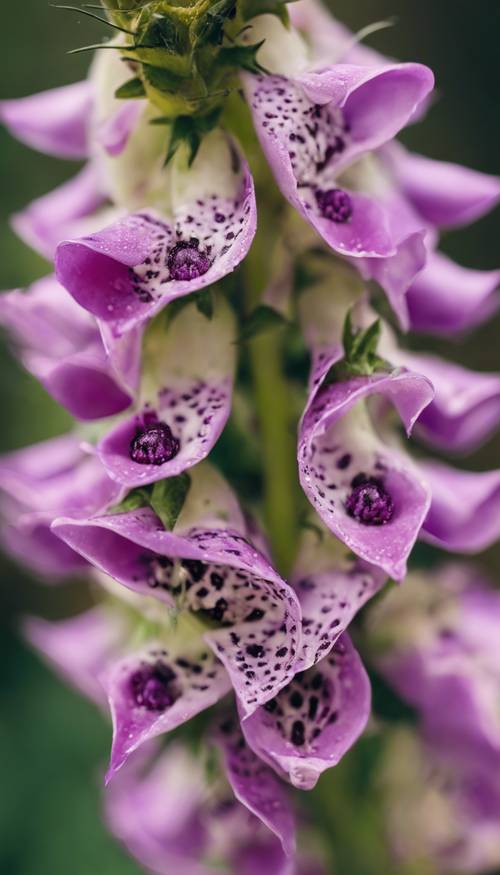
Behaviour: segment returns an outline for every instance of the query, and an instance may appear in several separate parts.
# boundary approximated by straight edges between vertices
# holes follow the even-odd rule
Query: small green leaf
[[[150,505],[160,519],[167,530],[171,531],[174,527],[178,519],[184,505],[191,484],[191,480],[188,474],[184,472],[178,476],[159,481],[154,484],[150,498]]]
[[[235,16],[236,8],[236,0],[218,0],[203,14],[195,21],[191,29],[191,34],[194,47],[205,45],[220,46],[224,37],[224,28],[227,21]]]
[[[188,166],[191,166],[195,159],[203,138],[208,133],[213,129],[219,120],[221,109],[219,108],[206,115],[199,117],[183,115],[177,117],[171,123],[171,135],[166,159],[165,163],[168,164],[172,160],[178,149],[182,144],[186,144],[189,150]],[[156,119],[154,123],[158,124],[162,123],[160,119]]]
[[[259,305],[249,315],[246,319],[239,336],[237,342],[241,343],[249,340],[260,334],[287,324],[287,320],[277,311],[267,305]]]
[[[149,506],[149,495],[145,488],[136,488],[129,491],[123,500],[110,508],[110,513],[124,513],[144,507]]]
[[[176,93],[181,90],[181,86],[185,81],[179,76],[164,68],[156,67],[149,64],[142,64],[144,75],[147,81],[153,88],[166,93]]]
[[[256,56],[265,41],[263,41],[247,46],[241,46],[237,45],[223,48],[219,51],[218,62],[221,65],[245,70],[252,73],[266,73],[268,72],[258,61]]]
[[[135,99],[144,97],[146,94],[142,81],[138,76],[129,80],[116,89],[114,97],[118,99]]]

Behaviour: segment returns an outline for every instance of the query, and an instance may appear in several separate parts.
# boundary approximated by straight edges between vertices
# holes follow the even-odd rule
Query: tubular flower
[[[463,333],[497,312],[500,271],[461,267],[439,251],[441,233],[479,219],[500,201],[499,179],[407,151],[396,139],[405,126],[420,124],[432,99],[435,78],[426,66],[389,59],[363,43],[379,24],[353,35],[314,0],[147,0],[102,0],[102,18],[87,5],[80,11],[112,28],[113,38],[99,45],[85,82],[19,100],[0,101],[0,119],[19,140],[44,153],[85,162],[71,179],[14,215],[12,225],[23,240],[53,263],[53,274],[0,298],[0,323],[25,369],[77,420],[67,433],[0,457],[0,536],[5,549],[48,582],[83,575],[86,609],[64,620],[25,619],[24,636],[56,670],[111,718],[112,738],[104,807],[109,828],[147,870],[162,875],[320,875],[327,871],[372,871],[362,846],[381,834],[383,811],[398,859],[447,871],[479,872],[500,862],[498,767],[499,750],[498,595],[477,572],[458,566],[424,572],[415,569],[434,564],[436,549],[472,554],[492,545],[500,531],[500,471],[463,470],[424,454],[423,446],[452,455],[476,450],[497,431],[500,418],[500,374],[472,371],[460,355],[450,364],[422,339],[400,337],[410,329],[445,337]],[[419,736],[387,726],[416,710]],[[394,756],[406,756],[394,804]],[[374,859],[384,859],[379,838]]]

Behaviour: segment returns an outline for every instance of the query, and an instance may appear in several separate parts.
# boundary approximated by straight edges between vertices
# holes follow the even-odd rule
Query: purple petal
[[[500,179],[456,164],[435,160],[400,149],[391,150],[391,165],[396,177],[404,192],[427,222],[442,227],[454,227],[467,224],[479,218],[493,208],[500,201]]]
[[[0,323],[9,328],[20,347],[20,356],[24,365],[44,386],[49,393],[79,419],[90,420],[115,414],[129,407],[137,382],[141,335],[138,329],[113,342],[113,351],[106,352],[98,326],[93,318],[75,302],[52,276],[36,282],[26,293],[12,292],[0,296]]]
[[[325,569],[300,576],[295,585],[302,612],[302,627],[303,633],[301,658],[299,662],[301,671],[310,668],[327,656],[342,633],[346,630],[354,616],[361,608],[384,584],[386,580],[385,574],[375,567],[356,559]]]
[[[257,754],[295,786],[301,789],[312,789],[323,771],[336,765],[364,730],[370,711],[370,685],[361,661],[348,636],[344,635],[337,642],[331,653],[316,666],[300,674],[270,702],[242,722],[242,728],[247,742]]]
[[[64,621],[51,622],[37,618],[28,618],[23,624],[24,635],[31,644],[39,650],[42,654],[69,683],[102,707],[106,707],[106,698],[99,677],[110,658],[116,651],[122,641],[125,625],[123,616],[101,607],[97,607]]]
[[[229,719],[221,723],[218,735],[219,743],[224,755],[226,775],[236,797],[253,814],[279,838],[285,854],[290,857],[295,854],[295,827],[294,818],[286,788],[277,778],[273,771],[247,746],[236,721]]]
[[[171,301],[212,284],[234,270],[246,255],[253,239],[256,225],[256,212],[253,182],[247,165],[242,163],[242,169],[233,179],[238,188],[234,198],[221,197],[215,193],[200,200],[184,204],[171,222],[151,211],[134,214],[90,236],[60,243],[56,257],[56,268],[60,282],[80,304],[104,321],[112,324],[116,333],[122,333],[147,320]]]
[[[88,568],[88,563],[54,534],[50,528],[54,515],[39,513],[25,513],[14,503],[2,501],[0,507],[2,522],[0,529],[0,539],[3,547],[15,560],[29,569],[46,584],[58,583],[62,580],[80,573],[84,569]]]
[[[434,462],[420,465],[432,491],[432,503],[421,532],[422,539],[446,550],[467,553],[480,552],[496,541],[500,534],[500,470],[481,472],[462,471]]]
[[[144,376],[149,400],[140,411],[114,428],[98,445],[98,454],[111,477],[130,487],[142,485],[176,475],[196,464],[206,457],[220,436],[230,413],[235,362],[235,326],[232,314],[222,301],[217,301],[212,318],[208,321],[194,306],[186,307],[169,325],[167,331],[159,324],[154,335],[146,334]]]
[[[463,452],[474,450],[494,432],[500,423],[500,374],[473,372],[461,366],[430,355],[412,354],[405,354],[405,364],[414,371],[422,373],[432,382],[435,390],[434,399],[422,413],[416,427],[416,433],[428,443],[442,449]]]
[[[87,80],[19,99],[0,101],[0,119],[19,140],[39,151],[62,158],[79,159],[86,157],[88,152],[88,127],[92,105],[91,86]]]
[[[245,709],[250,713],[274,695],[293,676],[295,658],[300,646],[300,609],[294,592],[245,538],[233,530],[192,528],[182,535],[165,531],[154,514],[147,509],[89,520],[59,519],[54,525],[54,531],[70,546],[99,568],[135,591],[154,595],[172,607],[180,597],[180,605],[211,619],[220,626],[205,634],[205,640],[225,666]]]
[[[12,227],[20,238],[33,249],[50,261],[54,256],[58,243],[70,234],[82,233],[82,220],[86,219],[101,207],[105,199],[101,189],[95,167],[92,163],[88,163],[78,174],[54,190],[32,202],[21,212],[14,215],[11,220]]]
[[[104,122],[99,127],[96,137],[97,141],[112,158],[121,154],[125,148],[132,132],[140,115],[144,108],[144,102],[141,100],[135,100],[126,101]]]
[[[432,387],[424,377],[404,370],[397,370],[388,375],[354,378],[344,383],[335,383],[322,388],[313,396],[305,413],[300,428],[298,454],[299,472],[302,488],[320,516],[331,531],[361,558],[380,567],[395,579],[403,579],[406,569],[406,561],[431,503],[429,490],[410,460],[399,448],[388,447],[378,438],[365,410],[356,403],[378,394],[395,406],[409,434],[415,421],[433,397]],[[356,503],[366,504],[365,499],[379,508],[381,513],[365,519]],[[368,486],[373,494],[360,494]]]
[[[121,768],[131,753],[144,743],[179,726],[212,705],[226,694],[231,688],[231,683],[224,669],[208,651],[201,651],[193,656],[188,650],[186,656],[169,653],[165,643],[159,641],[156,645],[151,643],[142,651],[128,656],[105,671],[101,679],[109,700],[113,721],[113,740],[110,765],[107,776],[107,782]]]
[[[492,315],[498,309],[499,298],[494,294],[500,283],[500,271],[485,271],[471,270],[460,266],[440,253],[436,252],[429,254],[427,265],[410,287],[407,298],[412,330],[445,336],[471,329]]]
[[[258,135],[279,186],[286,197],[336,251],[355,258],[395,256],[398,244],[391,237],[388,219],[379,203],[363,194],[344,191],[345,211],[334,211],[325,200],[340,188],[336,181],[343,168],[361,154],[378,146],[396,133],[404,125],[415,106],[431,86],[431,73],[419,65],[401,65],[379,70],[339,65],[294,81],[278,76],[245,78]]]

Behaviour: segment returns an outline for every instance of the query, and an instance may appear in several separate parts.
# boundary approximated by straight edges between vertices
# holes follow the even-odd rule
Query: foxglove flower
[[[402,579],[406,571],[406,560],[415,542],[430,505],[430,491],[418,469],[398,447],[389,446],[378,436],[369,416],[366,401],[374,396],[381,396],[395,407],[409,434],[423,408],[432,400],[433,392],[430,383],[423,377],[408,371],[398,370],[391,373],[352,378],[344,382],[317,384],[310,398],[300,425],[298,452],[299,472],[302,488],[329,529],[360,557],[379,566],[396,579]],[[323,359],[325,377],[332,360]]]
[[[418,710],[428,735],[433,737],[435,745],[448,746],[467,757],[497,764],[500,750],[500,736],[498,726],[498,619],[500,607],[500,596],[475,569],[452,564],[432,573],[410,575],[402,588],[392,591],[369,615],[369,639],[373,656],[380,671],[401,696]]]
[[[400,727],[390,732],[381,766],[379,783],[389,843],[398,862],[403,866],[431,866],[440,872],[477,874],[496,870],[500,862],[500,835],[498,825],[500,810],[500,789],[497,770],[485,770],[452,752],[439,750],[425,738],[408,728]]]
[[[256,213],[253,183],[248,166],[234,144],[223,135],[214,132],[204,141],[191,169],[172,170],[172,196],[168,217],[154,208],[147,208],[118,221],[101,231],[81,239],[63,241],[57,249],[56,268],[59,280],[78,302],[97,317],[110,324],[114,332],[120,334],[149,319],[171,301],[213,284],[236,268],[247,253],[255,233]]]
[[[183,512],[172,531],[166,531],[156,514],[149,508],[87,519],[61,518],[54,523],[53,531],[82,556],[127,587],[141,594],[151,593],[173,609],[177,600],[188,611],[213,621],[215,625],[203,637],[228,671],[245,713],[250,713],[274,696],[294,675],[295,663],[300,644],[300,609],[295,593],[248,540],[244,522],[233,495],[223,480],[212,469],[196,467],[191,472],[192,483]]]
[[[114,427],[98,443],[97,452],[110,477],[129,487],[139,486],[179,474],[205,458],[216,442],[230,413],[235,360],[235,341],[236,328],[233,315],[222,298],[208,304],[214,309],[207,320],[194,304],[186,307],[170,321],[158,322],[147,331],[144,344],[141,387],[136,412]],[[125,343],[132,332],[128,332],[117,343]]]
[[[8,551],[22,562],[49,580],[77,572],[87,565],[84,559],[53,534],[50,527],[54,518],[62,513],[70,513],[84,518],[90,514],[102,511],[122,498],[124,490],[109,478],[98,459],[87,452],[76,435],[70,433],[5,455],[0,459],[0,489],[2,493],[2,540]]]
[[[130,405],[138,387],[141,333],[138,329],[118,340],[114,339],[104,326],[100,328],[93,317],[75,303],[53,276],[38,281],[25,292],[14,291],[0,296],[0,323],[9,330],[24,365],[44,386],[53,397],[79,419],[90,420],[113,415],[125,409]]]
[[[383,285],[398,316],[404,318],[404,306],[400,301],[415,275],[425,264],[425,223],[415,223],[401,203],[388,203],[365,192],[361,177],[361,189],[357,189],[355,162],[393,138],[408,121],[415,110],[433,87],[433,76],[427,68],[414,64],[388,65],[383,68],[339,64],[321,69],[300,69],[293,76],[282,75],[279,67],[273,76],[246,76],[245,85],[259,139],[282,193],[334,251],[343,256],[362,261],[361,272],[375,276]],[[258,29],[250,38],[260,35]]]

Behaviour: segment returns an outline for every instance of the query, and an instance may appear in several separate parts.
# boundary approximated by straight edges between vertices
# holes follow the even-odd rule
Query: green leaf
[[[245,342],[258,335],[289,323],[278,311],[267,305],[259,305],[253,310],[245,320],[244,324],[237,340],[240,343]]]
[[[143,47],[156,48],[162,48],[171,54],[176,55],[184,55],[188,53],[190,48],[189,43],[189,32],[187,27],[173,14],[163,12],[161,13],[156,13],[152,21],[148,21],[145,28],[139,31],[138,40]]]
[[[150,505],[160,519],[167,530],[171,531],[174,527],[178,519],[184,505],[191,484],[191,480],[188,474],[184,472],[178,476],[159,481],[154,484],[150,498]]]
[[[221,109],[218,108],[208,114],[200,117],[181,115],[174,119],[171,123],[171,135],[165,164],[167,164],[172,160],[178,149],[182,144],[186,144],[189,151],[188,165],[191,166],[195,159],[203,138],[208,133],[214,128],[220,117]],[[155,123],[159,124],[163,122],[158,118]]]
[[[145,97],[146,92],[142,81],[138,76],[129,80],[116,89],[114,97],[118,99],[132,99]]]
[[[124,513],[144,507],[149,506],[149,495],[146,489],[142,488],[136,488],[129,491],[123,500],[110,508],[110,513]]]
[[[245,70],[252,73],[269,73],[258,61],[256,57],[265,40],[259,41],[261,42],[246,46],[241,46],[237,45],[229,47],[225,47],[220,50],[217,62],[221,65]]]
[[[147,81],[153,88],[166,93],[175,93],[179,91],[181,86],[185,81],[179,76],[164,68],[156,67],[149,64],[142,64],[144,75]]]

